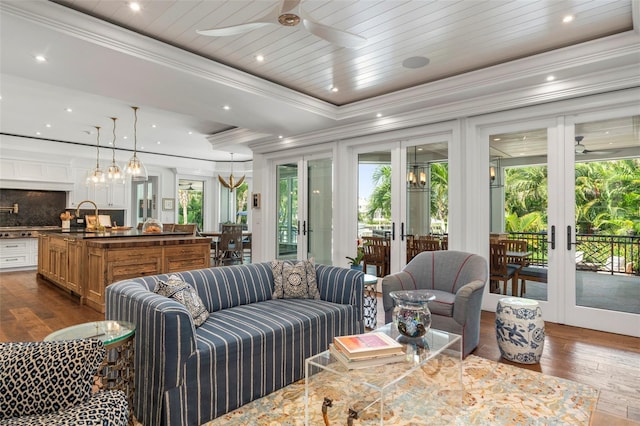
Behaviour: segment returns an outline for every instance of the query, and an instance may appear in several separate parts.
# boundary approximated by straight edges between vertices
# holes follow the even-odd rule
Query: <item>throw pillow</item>
[[[320,299],[320,294],[317,286],[315,268],[313,261],[308,260],[296,262],[275,260],[271,262],[271,266],[274,278],[274,291],[272,298],[276,299],[285,298]]]
[[[171,275],[167,281],[158,281],[154,289],[154,293],[173,299],[184,305],[192,316],[195,326],[197,327],[204,323],[209,316],[209,313],[202,301],[193,287],[183,281],[176,275]]]

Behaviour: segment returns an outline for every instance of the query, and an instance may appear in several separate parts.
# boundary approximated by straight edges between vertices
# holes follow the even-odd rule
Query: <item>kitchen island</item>
[[[175,272],[210,267],[211,238],[197,237],[187,232],[145,233],[134,229],[114,231],[108,229],[102,232],[88,232],[80,230],[44,232],[39,235],[38,252],[38,276],[51,282],[80,297],[80,302],[104,314],[105,310],[104,288],[109,284],[122,280],[141,276]]]

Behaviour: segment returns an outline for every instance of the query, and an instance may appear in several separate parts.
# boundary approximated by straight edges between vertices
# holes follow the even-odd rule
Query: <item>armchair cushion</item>
[[[94,377],[105,356],[105,350],[102,342],[95,340],[72,340],[57,342],[20,342],[0,343],[0,419],[38,414],[54,413],[72,407],[89,399]]]

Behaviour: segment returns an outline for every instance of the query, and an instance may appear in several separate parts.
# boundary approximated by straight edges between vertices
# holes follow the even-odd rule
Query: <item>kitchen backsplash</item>
[[[11,207],[18,203],[18,214],[7,211],[0,211],[0,227],[23,226],[61,226],[60,213],[68,211],[75,216],[75,209],[65,209],[67,193],[62,191],[25,190],[5,189],[0,189],[0,207]],[[98,214],[110,215],[112,221],[120,225],[124,224],[125,211],[100,209]],[[94,215],[95,212],[88,203],[80,211],[80,215]],[[85,225],[77,225],[75,219],[71,222],[72,227]]]
[[[18,205],[18,212],[17,214],[6,211],[0,211],[0,226],[4,227],[9,226],[60,226],[61,222],[58,216],[65,210],[67,193],[63,191],[48,191],[28,190],[0,189],[0,207],[10,207],[17,203]]]

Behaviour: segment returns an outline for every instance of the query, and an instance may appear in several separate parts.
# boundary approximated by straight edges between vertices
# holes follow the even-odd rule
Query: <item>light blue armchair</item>
[[[391,322],[394,305],[389,293],[396,290],[409,290],[420,289],[429,290],[437,297],[428,303],[432,315],[432,328],[462,335],[463,341],[463,353],[465,357],[479,344],[480,314],[484,287],[488,278],[487,261],[479,255],[456,251],[430,251],[418,253],[400,272],[385,277],[382,282],[383,302],[386,323]]]

